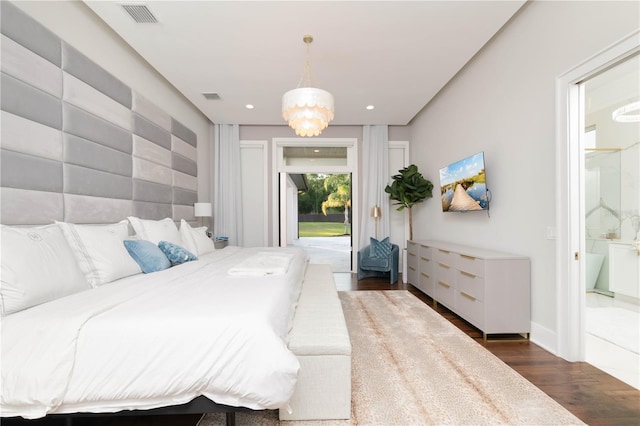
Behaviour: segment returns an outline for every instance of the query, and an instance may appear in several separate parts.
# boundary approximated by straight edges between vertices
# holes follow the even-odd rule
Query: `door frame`
[[[584,315],[585,309],[585,264],[584,259],[585,247],[584,224],[584,188],[582,152],[584,125],[584,114],[580,82],[599,73],[635,54],[640,51],[640,30],[631,34],[556,78],[556,251],[556,328],[555,351],[557,355],[570,361],[583,361],[585,357]]]
[[[281,235],[280,222],[281,201],[279,197],[280,173],[316,173],[339,174],[351,174],[352,203],[351,208],[351,240],[352,244],[351,261],[352,267],[357,264],[357,258],[359,230],[357,219],[359,215],[359,205],[358,142],[358,138],[327,138],[316,137],[312,138],[273,138],[272,151],[272,190],[273,198],[272,207],[274,246],[278,246],[278,241]],[[347,166],[336,165],[320,166],[294,166],[286,165],[283,158],[284,147],[314,147],[321,146],[343,147],[347,148]]]

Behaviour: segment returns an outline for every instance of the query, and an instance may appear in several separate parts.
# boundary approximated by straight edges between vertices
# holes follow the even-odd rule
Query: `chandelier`
[[[329,122],[334,119],[334,99],[332,94],[322,89],[311,87],[312,78],[309,57],[309,45],[313,41],[313,37],[307,34],[302,38],[307,47],[306,59],[303,73],[298,84],[298,88],[285,92],[282,98],[282,113],[283,117],[298,136],[318,136],[324,129],[328,127]]]
[[[640,113],[629,114],[633,112],[640,111],[640,101],[636,101],[623,106],[619,108],[612,112],[612,119],[617,122],[640,122]]]

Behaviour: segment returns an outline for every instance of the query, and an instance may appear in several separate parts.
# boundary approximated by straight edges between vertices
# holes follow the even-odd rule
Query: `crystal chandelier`
[[[329,123],[334,117],[334,99],[332,94],[322,89],[311,87],[311,71],[309,57],[309,46],[313,39],[312,35],[304,35],[303,40],[307,47],[307,51],[304,71],[297,88],[286,92],[282,98],[282,113],[283,117],[298,136],[317,136],[327,127]]]

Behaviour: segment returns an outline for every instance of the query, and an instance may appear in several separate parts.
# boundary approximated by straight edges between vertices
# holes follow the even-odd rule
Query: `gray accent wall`
[[[182,218],[193,221],[193,205],[197,200],[197,137],[195,133],[136,92],[8,1],[1,1],[0,6],[2,47],[0,108],[2,116],[0,151],[0,221],[5,224],[47,224],[57,220],[79,223],[103,223],[119,221],[130,215],[148,219],[171,217],[176,221]]]

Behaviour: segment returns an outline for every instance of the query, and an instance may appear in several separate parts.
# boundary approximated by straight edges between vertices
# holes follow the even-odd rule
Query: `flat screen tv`
[[[440,169],[440,181],[442,208],[443,212],[489,211],[490,194],[486,186],[484,154],[482,151],[476,154],[458,161]]]

